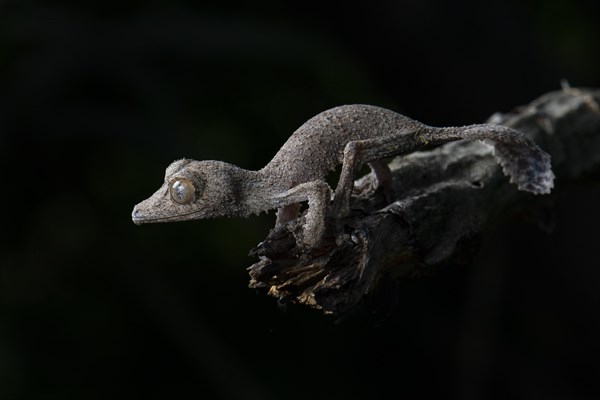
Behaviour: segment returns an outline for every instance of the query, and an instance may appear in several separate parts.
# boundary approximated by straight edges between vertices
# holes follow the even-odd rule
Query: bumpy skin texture
[[[537,194],[549,193],[553,186],[554,177],[550,164],[550,157],[533,142],[515,130],[499,125],[471,125],[463,127],[438,128],[430,127],[387,109],[368,105],[346,105],[327,110],[312,118],[295,131],[270,162],[260,171],[248,171],[220,161],[196,161],[184,159],[175,162],[167,168],[164,183],[155,194],[135,207],[131,217],[136,224],[188,220],[228,216],[246,216],[276,208],[280,209],[277,224],[282,224],[296,217],[298,203],[308,201],[309,206],[304,225],[303,242],[309,247],[315,247],[325,233],[325,217],[341,218],[347,215],[356,169],[366,163],[370,164],[380,183],[384,183],[387,169],[380,159],[417,150],[427,145],[435,145],[461,139],[486,141],[495,147],[496,155],[505,173],[520,189]],[[323,179],[341,163],[342,169],[332,205],[332,191]],[[190,200],[184,204],[176,202],[179,194]],[[174,193],[175,188],[189,191]]]
[[[272,176],[276,176],[289,187],[299,183],[320,179],[343,162],[344,150],[349,142],[388,136],[399,133],[408,134],[426,130],[426,126],[402,115],[379,107],[364,105],[349,105],[338,107],[325,111],[310,119],[295,131],[270,162],[263,170]]]

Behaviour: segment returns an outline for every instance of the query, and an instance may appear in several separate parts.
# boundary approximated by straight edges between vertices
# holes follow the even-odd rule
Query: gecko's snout
[[[131,214],[132,220],[136,225],[139,225],[143,223],[142,217],[137,205],[136,205],[133,210]]]

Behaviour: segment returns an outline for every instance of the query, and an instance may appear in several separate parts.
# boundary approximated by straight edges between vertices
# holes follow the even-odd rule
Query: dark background
[[[555,231],[546,235],[534,223],[514,219],[489,229],[475,262],[465,266],[449,266],[430,278],[400,282],[396,305],[375,302],[340,322],[300,306],[278,307],[274,299],[247,288],[248,251],[264,237],[273,223],[273,213],[245,220],[221,220],[136,227],[130,220],[131,208],[159,188],[166,165],[177,158],[219,159],[252,169],[261,168],[299,125],[325,108],[348,103],[372,103],[390,108],[432,125],[479,123],[496,111],[507,111],[559,86],[561,78],[576,86],[600,87],[600,23],[596,1],[492,1],[403,1],[327,4],[302,2],[226,5],[179,1],[0,2],[0,158],[3,178],[0,253],[0,399],[189,398],[231,399],[378,398],[481,398],[584,399],[598,396],[600,341],[599,183],[597,178],[556,185]]]

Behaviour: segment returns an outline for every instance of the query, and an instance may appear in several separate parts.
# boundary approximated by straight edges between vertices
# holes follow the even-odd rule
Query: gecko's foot
[[[350,208],[346,201],[337,201],[336,201],[335,197],[334,200],[331,206],[330,211],[330,216],[335,219],[340,219],[346,217],[348,214],[349,216]]]
[[[327,217],[325,225],[328,228],[324,230],[322,235],[316,234],[312,234],[306,230],[306,219],[304,215],[284,224],[277,224],[270,232],[264,242],[251,252],[251,255],[256,256],[266,248],[273,250],[278,254],[278,252],[292,254],[299,258],[314,257],[319,257],[331,251],[335,246],[336,241],[339,235],[335,233],[336,221]],[[271,254],[272,257],[277,254]]]
[[[377,178],[371,173],[355,181],[352,197],[363,198],[372,197],[374,192],[380,190],[387,204],[391,204],[395,199],[395,193],[391,182],[387,181],[378,182]]]
[[[363,209],[365,206],[365,202],[369,203],[375,199],[380,208],[393,203],[396,199],[395,191],[391,182],[384,181],[380,182],[372,171],[371,173],[367,174],[355,181],[349,208],[349,213],[354,209]]]
[[[325,236],[325,227],[319,232],[311,231],[310,229],[306,229],[306,224],[301,225],[301,229],[297,229],[292,232],[293,235],[296,240],[297,246],[302,253],[311,252],[318,248],[322,246],[323,240]]]
[[[386,204],[390,204],[394,202],[396,198],[395,193],[391,182],[385,185],[381,185],[381,189],[385,198]]]
[[[353,186],[352,196],[359,197],[363,197],[371,195],[377,188],[377,181],[373,173],[371,173],[362,177],[354,182],[354,188]]]

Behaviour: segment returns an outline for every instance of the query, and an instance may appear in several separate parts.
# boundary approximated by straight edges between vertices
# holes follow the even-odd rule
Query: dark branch
[[[374,178],[370,174],[357,181],[352,200],[352,214],[342,221],[329,219],[327,237],[321,246],[307,253],[302,251],[296,240],[302,233],[300,218],[270,232],[268,237],[250,253],[261,260],[249,268],[251,288],[265,288],[281,302],[301,303],[334,314],[342,313],[360,302],[366,293],[373,291],[383,276],[406,277],[418,275],[456,255],[462,244],[478,234],[495,216],[517,205],[533,207],[545,198],[520,191],[505,177],[495,159],[491,147],[480,141],[470,142],[461,141],[446,144],[428,151],[421,151],[394,159],[390,165],[394,180],[395,202],[386,205],[383,193],[372,189]],[[547,94],[507,114],[494,114],[489,122],[508,126],[524,133],[550,153],[559,191],[562,183],[597,168],[600,164],[600,90],[566,89]]]

